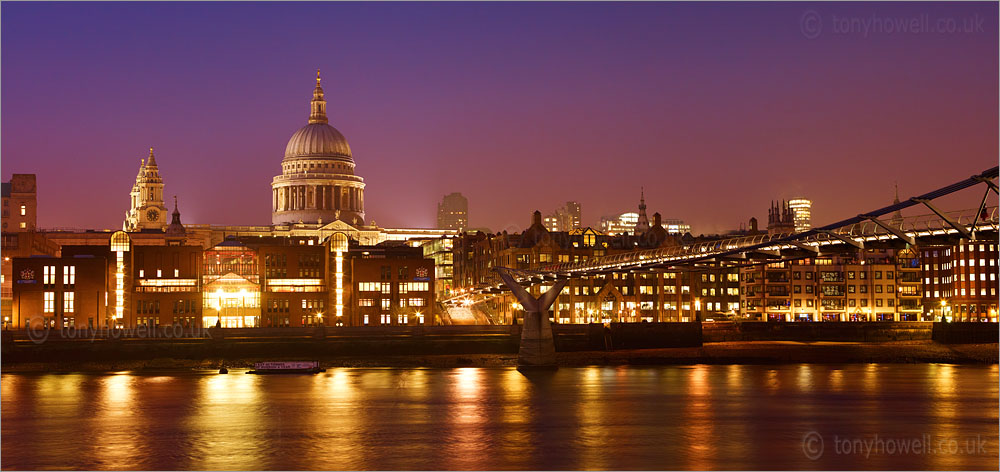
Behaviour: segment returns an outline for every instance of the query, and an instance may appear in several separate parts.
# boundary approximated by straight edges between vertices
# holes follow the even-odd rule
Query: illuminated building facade
[[[806,231],[812,228],[811,221],[811,209],[812,201],[804,198],[794,198],[788,201],[788,206],[792,212],[795,232],[801,232]]]
[[[54,328],[95,328],[106,325],[106,320],[113,309],[113,294],[108,294],[109,261],[104,257],[85,254],[58,257],[52,256],[19,257],[12,260],[14,274],[14,301],[10,320],[5,324],[9,328],[25,329]]]
[[[639,214],[635,212],[627,212],[615,217],[602,217],[601,222],[601,231],[611,236],[616,235],[631,234],[635,232],[635,228],[639,218]]]
[[[578,202],[568,201],[564,206],[556,209],[555,212],[544,217],[543,222],[544,226],[551,232],[564,231],[570,231],[581,227],[581,206]]]
[[[434,265],[434,276],[435,284],[434,289],[435,293],[438,298],[444,298],[451,295],[453,287],[454,243],[456,238],[452,237],[442,237],[424,241],[421,245],[424,257],[431,259]]]
[[[261,301],[260,278],[257,261],[257,251],[234,239],[229,239],[205,251],[203,256],[202,291],[203,307],[202,322],[204,326],[218,326],[229,328],[260,327]]]
[[[666,321],[691,321],[697,319],[723,319],[731,316],[738,308],[738,268],[700,268],[696,270],[660,271],[640,271],[592,276],[572,279],[553,304],[554,322],[564,323]],[[642,248],[653,248],[681,244],[680,238],[667,233],[658,214],[654,214],[649,230],[639,235],[624,234],[608,235],[589,228],[567,232],[550,232],[543,226],[540,212],[535,212],[531,226],[521,234],[469,234],[454,240],[454,276],[456,292],[482,284],[498,282],[492,267],[527,269],[555,263],[577,262]],[[524,316],[513,297],[505,293],[474,306],[496,324],[508,324]],[[530,291],[535,297],[549,288],[545,285],[531,287]]]
[[[939,321],[943,318],[949,321],[997,321],[997,294],[1000,284],[997,279],[997,262],[998,258],[997,243],[995,237],[987,240],[971,241],[964,239],[953,245],[940,245],[920,247],[921,275],[923,279],[923,313],[926,318]]]
[[[10,181],[1,183],[2,193],[2,232],[35,231],[37,218],[37,201],[36,178],[35,174],[13,174]]]
[[[744,319],[783,321],[916,321],[916,314],[900,311],[900,294],[897,288],[897,277],[900,271],[894,249],[867,249],[861,252],[755,265],[742,268],[740,272],[741,314]]]
[[[679,235],[683,235],[691,232],[691,226],[682,220],[678,219],[664,219],[662,224],[669,234]]]
[[[365,185],[363,179],[355,174],[355,166],[350,147],[345,137],[335,128],[328,124],[327,108],[318,70],[308,123],[293,134],[287,144],[281,166],[283,172],[272,180],[272,224],[276,225],[300,223],[311,223],[320,224],[340,220],[355,226],[365,225],[364,198]]]
[[[2,183],[2,228],[0,235],[2,239],[0,270],[0,316],[3,326],[13,326],[12,310],[13,296],[12,284],[15,277],[12,268],[12,259],[18,257],[26,257],[34,255],[57,255],[58,245],[48,240],[44,234],[36,232],[37,202],[36,175],[32,174],[13,174],[10,181]]]
[[[426,325],[435,324],[434,261],[423,257],[423,249],[399,244],[384,243],[373,247],[351,246],[347,254],[350,275],[348,280],[350,304],[357,308],[349,321],[351,325]]]

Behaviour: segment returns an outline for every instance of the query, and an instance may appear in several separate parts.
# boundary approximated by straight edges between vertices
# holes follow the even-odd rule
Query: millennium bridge
[[[524,320],[518,361],[521,366],[554,366],[555,352],[549,316],[543,316],[569,281],[574,278],[625,272],[672,270],[703,266],[738,266],[782,261],[870,248],[902,248],[909,245],[954,243],[961,239],[975,240],[986,238],[996,240],[1000,217],[997,206],[987,206],[990,194],[998,195],[998,167],[992,167],[979,174],[926,193],[828,225],[796,233],[756,235],[709,241],[686,245],[631,251],[574,263],[555,263],[528,269],[494,267],[495,282],[474,287],[443,301],[447,305],[476,304],[510,290],[524,309]],[[961,191],[977,187],[984,191],[978,208],[947,212],[939,207],[937,201]],[[930,214],[889,219],[884,218],[909,207],[924,207]],[[527,289],[537,284],[552,284],[549,289],[536,298]]]

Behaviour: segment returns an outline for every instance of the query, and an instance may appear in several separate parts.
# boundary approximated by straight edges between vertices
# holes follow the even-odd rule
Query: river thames
[[[236,370],[227,375],[205,372],[78,374],[2,374],[2,467],[8,469],[589,469],[996,469],[998,464],[998,366],[896,365],[842,365],[603,367],[568,368],[525,376],[513,368],[385,369],[336,368],[317,375],[255,376]]]

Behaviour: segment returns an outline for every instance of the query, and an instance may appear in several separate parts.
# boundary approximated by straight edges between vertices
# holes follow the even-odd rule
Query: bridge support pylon
[[[518,356],[518,368],[557,368],[555,356],[554,340],[550,321],[547,315],[549,309],[559,294],[569,281],[568,279],[556,280],[551,288],[536,299],[505,270],[496,270],[504,283],[513,293],[525,311]]]

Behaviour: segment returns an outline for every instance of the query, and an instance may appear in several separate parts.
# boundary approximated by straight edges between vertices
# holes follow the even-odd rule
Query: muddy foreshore
[[[841,342],[813,342],[756,341],[707,343],[700,347],[605,351],[557,352],[557,361],[560,366],[625,365],[763,364],[928,363],[971,364],[998,364],[998,343],[949,345],[926,341],[910,341],[871,343]],[[105,362],[88,362],[4,363],[0,369],[4,373],[31,372],[98,372],[188,370],[217,369],[221,366],[238,369],[252,367],[253,363],[275,359],[158,359]],[[324,367],[431,367],[442,368],[475,366],[482,367],[516,366],[517,356],[510,354],[444,354],[440,355],[361,357],[340,356],[316,359]]]

